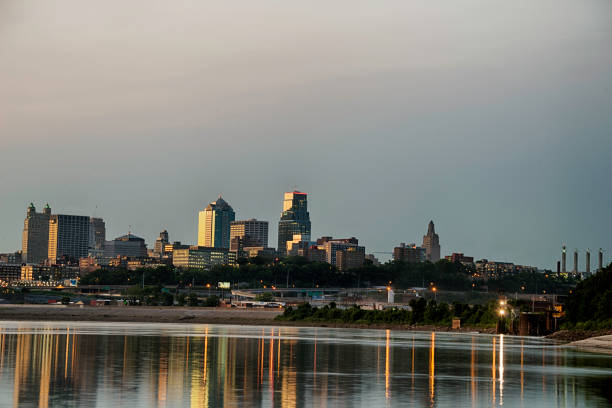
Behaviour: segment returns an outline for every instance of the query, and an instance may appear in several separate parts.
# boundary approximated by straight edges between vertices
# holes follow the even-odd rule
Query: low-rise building
[[[9,284],[14,281],[17,281],[21,279],[21,273],[22,263],[15,263],[11,264],[5,263],[0,263],[0,286],[4,285]]]
[[[130,233],[128,234],[114,239],[113,241],[106,241],[104,248],[104,256],[108,258],[113,258],[119,256],[124,256],[133,258],[146,257],[148,256],[145,240]]]
[[[393,260],[409,263],[415,263],[424,262],[427,260],[426,249],[422,247],[417,247],[416,244],[409,244],[401,243],[399,246],[394,248],[393,253]]]
[[[201,269],[207,269],[214,265],[236,265],[236,253],[225,248],[219,248],[195,246],[191,246],[186,249],[175,249],[173,252],[173,264],[175,267]]]

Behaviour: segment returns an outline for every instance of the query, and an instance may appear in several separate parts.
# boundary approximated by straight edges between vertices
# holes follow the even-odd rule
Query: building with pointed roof
[[[422,247],[425,248],[427,260],[431,262],[436,262],[440,260],[440,251],[439,236],[435,233],[435,229],[433,221],[429,222],[427,234],[423,238],[423,242]]]
[[[219,195],[218,199],[207,205],[205,209],[199,212],[198,237],[198,246],[204,247],[225,248],[230,249],[230,238],[231,222],[235,220],[235,213],[231,206]]]

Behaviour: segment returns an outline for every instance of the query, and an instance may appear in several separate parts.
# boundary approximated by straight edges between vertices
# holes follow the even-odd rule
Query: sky
[[[196,1],[109,0],[104,2],[0,0],[0,252],[21,249],[21,233],[27,206],[32,201],[39,209],[48,202],[55,213],[103,216],[109,240],[130,231],[146,239],[150,247],[161,230],[168,229],[171,241],[196,243],[197,213],[220,194],[234,207],[237,219],[256,218],[270,221],[270,246],[275,246],[283,192],[297,189],[308,193],[313,236],[358,237],[368,252],[389,252],[400,242],[420,244],[430,218],[436,225],[444,255],[458,251],[470,256],[554,269],[564,242],[570,251],[604,248],[608,263],[612,254],[612,4],[609,0],[474,0],[433,2],[428,0]]]

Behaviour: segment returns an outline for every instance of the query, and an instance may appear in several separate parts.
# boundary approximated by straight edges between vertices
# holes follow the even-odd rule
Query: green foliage
[[[164,293],[161,295],[162,301],[162,305],[167,306],[172,306],[174,303],[174,297],[172,294],[168,293]]]
[[[187,302],[188,306],[198,306],[199,303],[197,295],[194,293],[190,293],[187,298]]]
[[[185,294],[181,293],[177,295],[176,299],[179,306],[184,306],[186,302],[186,298]]]
[[[264,293],[258,294],[255,299],[257,301],[266,302],[270,302],[274,301],[274,297],[272,293],[266,292]]]
[[[449,326],[453,317],[461,318],[464,325],[479,326],[490,326],[495,324],[495,301],[485,306],[461,304],[455,304],[451,307],[445,303],[437,303],[434,299],[428,302],[421,298],[410,302],[411,310],[395,308],[390,308],[383,310],[364,310],[357,306],[339,310],[334,303],[318,308],[314,308],[308,303],[302,303],[297,308],[287,307],[282,314],[275,319],[280,320],[367,324],[408,324],[415,325],[419,324],[444,325]]]
[[[612,328],[612,263],[602,270],[581,282],[576,287],[568,297],[566,304],[566,320],[577,328],[586,329],[586,325],[595,328]]]
[[[415,264],[393,261],[377,266],[369,262],[358,268],[342,271],[325,262],[309,262],[305,257],[289,257],[278,261],[261,257],[241,259],[238,266],[214,265],[208,270],[176,268],[172,266],[166,266],[155,268],[145,268],[133,271],[122,269],[100,269],[82,277],[80,283],[84,285],[90,284],[109,285],[142,285],[143,277],[145,286],[160,285],[177,285],[179,289],[191,286],[203,287],[221,281],[246,283],[253,288],[276,285],[283,286],[288,282],[291,287],[361,287],[386,286],[390,280],[395,288],[405,288],[427,286],[433,281],[439,290],[463,291],[474,297],[485,292],[473,291],[473,271],[460,263],[453,263],[443,260],[434,263],[426,262]],[[499,292],[550,293],[565,294],[575,285],[576,280],[559,278],[534,272],[524,272],[490,279],[486,282],[489,292],[494,293]],[[485,282],[477,282],[475,287],[477,288]],[[465,297],[455,299],[465,301]]]
[[[218,307],[220,303],[220,301],[219,297],[218,297],[214,295],[207,297],[204,301],[203,306],[208,307]]]
[[[61,302],[63,305],[67,305],[70,304],[70,297],[66,295],[61,298]]]

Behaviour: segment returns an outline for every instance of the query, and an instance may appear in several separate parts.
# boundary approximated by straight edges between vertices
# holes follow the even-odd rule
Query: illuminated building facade
[[[287,251],[287,241],[292,241],[294,235],[300,234],[310,240],[311,232],[311,224],[307,207],[307,194],[297,191],[284,193],[283,209],[278,226],[278,252],[284,256]]]
[[[224,248],[217,248],[194,246],[184,249],[174,249],[173,254],[173,264],[175,267],[201,269],[207,269],[214,265],[236,265],[236,253]]]
[[[217,200],[209,204],[204,210],[199,212],[198,241],[198,246],[204,247],[225,248],[230,249],[230,238],[231,222],[235,220],[235,214],[231,206],[220,196]]]
[[[88,253],[90,238],[90,217],[85,216],[67,215],[61,215],[51,215],[49,223],[49,237],[48,258],[53,264],[61,257],[77,260],[83,257],[87,257]]]
[[[26,263],[39,263],[45,260],[48,255],[49,231],[49,222],[51,214],[51,209],[48,204],[44,208],[42,213],[37,213],[34,205],[32,202],[27,210],[22,237],[22,258],[21,262]]]

